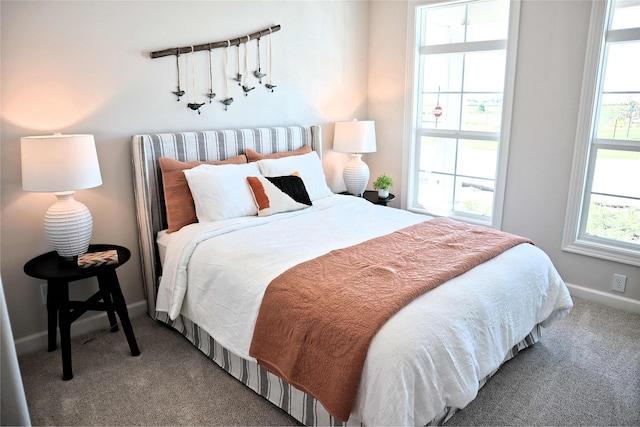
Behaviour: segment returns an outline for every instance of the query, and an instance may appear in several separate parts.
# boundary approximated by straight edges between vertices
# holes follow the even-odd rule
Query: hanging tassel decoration
[[[258,66],[257,70],[253,73],[255,77],[259,79],[259,83],[262,84],[262,78],[267,75],[266,74],[261,72],[260,51],[260,37],[259,37],[255,40],[257,40],[257,66]]]
[[[192,46],[191,53],[189,57],[191,62],[192,80],[192,86],[191,90],[188,94],[188,98],[195,97],[196,89],[195,65],[195,62],[193,57],[194,51]],[[197,112],[199,116],[201,114],[200,109],[205,103],[191,102],[187,104],[188,108],[194,111],[198,111]]]
[[[247,78],[249,73],[248,70],[248,42],[250,41],[250,37],[251,36],[247,35],[247,42],[244,43],[244,77],[242,87],[246,97],[251,90],[255,89],[255,87],[249,87],[248,84]]]
[[[272,45],[272,30],[270,26],[269,31],[269,35],[268,54],[269,58],[268,63],[268,81],[265,85],[265,87],[271,91],[272,94],[276,85],[272,84],[272,79],[273,75],[272,68],[272,60],[273,56]]]
[[[211,44],[209,44],[209,52],[208,50],[209,58],[209,68],[210,86],[208,94],[207,92],[207,96],[209,99],[209,103],[212,103],[213,97],[214,99],[216,95],[217,94],[213,92],[213,83],[212,62],[212,53]]]
[[[180,69],[179,58],[180,56],[179,49],[178,47],[176,56],[177,76],[177,91],[175,91],[171,92],[177,96],[177,101],[180,101],[180,99],[185,93],[185,91],[181,90],[180,81]]]
[[[225,91],[225,99],[220,101],[225,107],[225,111],[228,111],[228,106],[233,103],[233,98],[229,97],[228,83],[229,79],[228,72],[228,50],[231,42],[227,39],[227,46],[225,47],[224,60],[224,69]]]

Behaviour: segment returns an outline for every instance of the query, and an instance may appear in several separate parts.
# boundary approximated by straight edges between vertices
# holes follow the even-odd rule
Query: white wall
[[[27,260],[52,248],[43,231],[43,214],[55,200],[53,195],[22,192],[19,137],[57,132],[94,134],[103,178],[102,187],[76,192],[76,198],[88,206],[94,217],[94,242],[117,243],[132,249],[132,260],[117,270],[127,303],[132,304],[143,300],[130,162],[130,137],[137,133],[300,124],[319,124],[323,125],[325,151],[331,148],[334,121],[366,117],[368,33],[368,3],[357,1],[146,1],[142,2],[1,1],[1,196],[2,218],[1,265],[8,307],[16,340],[46,331],[46,310],[39,295],[42,281],[25,276],[23,266]],[[283,29],[273,35],[275,93],[259,87],[244,98],[233,85],[235,102],[226,113],[219,103],[204,106],[200,115],[186,108],[187,98],[177,103],[172,93],[176,84],[175,57],[150,59],[149,52],[167,48],[212,42],[241,36],[279,23]],[[333,189],[342,190],[339,165],[345,159],[342,154],[326,152],[325,163]],[[203,94],[208,90],[207,53],[194,55],[202,76],[197,75]],[[96,289],[94,281],[72,284],[72,298],[85,297]],[[224,90],[218,73],[215,90],[220,96]],[[222,50],[215,50],[214,57],[222,64]],[[235,48],[230,49],[230,62],[235,61]],[[255,50],[250,50],[250,64],[255,62]]]
[[[640,268],[561,251],[561,244],[570,178],[591,5],[590,1],[566,1],[523,0],[521,7],[513,120],[502,226],[504,230],[532,238],[536,244],[548,253],[566,282],[582,287],[580,295],[616,304],[619,296],[630,299],[619,305],[640,311]],[[366,157],[373,177],[383,172],[390,173],[396,182],[393,193],[402,194],[402,143],[404,121],[409,110],[405,108],[407,99],[406,84],[407,31],[412,23],[405,18],[417,2],[373,1],[371,5],[370,20],[369,116],[376,121],[379,151]],[[622,294],[611,291],[611,282],[614,272],[628,276],[626,292]],[[402,200],[397,199],[393,205],[401,206]]]

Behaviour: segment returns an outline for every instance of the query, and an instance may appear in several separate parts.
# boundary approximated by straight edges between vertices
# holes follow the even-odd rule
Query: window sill
[[[640,251],[632,248],[624,248],[607,244],[602,242],[598,242],[589,240],[575,240],[574,242],[565,245],[561,248],[564,251],[578,254],[602,259],[635,266],[640,266]]]

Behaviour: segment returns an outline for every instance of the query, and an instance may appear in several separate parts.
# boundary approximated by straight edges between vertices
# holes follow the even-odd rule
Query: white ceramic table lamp
[[[364,192],[368,183],[370,174],[367,164],[361,159],[362,153],[376,152],[375,121],[359,121],[355,120],[348,122],[336,122],[335,127],[333,150],[339,152],[351,153],[351,159],[345,166],[343,173],[343,178],[348,192],[354,195],[361,196]]]
[[[91,214],[86,206],[74,199],[74,191],[99,186],[102,182],[95,144],[93,135],[54,135],[26,137],[21,138],[22,181],[23,190],[33,192],[53,192],[58,199],[45,214],[45,231],[55,249],[61,257],[72,258],[87,251],[91,238],[93,224]]]

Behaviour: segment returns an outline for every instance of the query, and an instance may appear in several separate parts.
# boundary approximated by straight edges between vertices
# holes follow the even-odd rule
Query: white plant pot
[[[387,190],[382,189],[378,189],[378,197],[381,198],[385,199],[389,197],[389,191]]]

